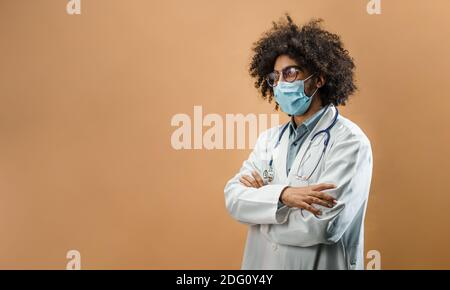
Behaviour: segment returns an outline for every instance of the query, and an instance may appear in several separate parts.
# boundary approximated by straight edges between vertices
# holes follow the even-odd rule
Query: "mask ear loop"
[[[308,80],[316,74],[316,73],[312,74],[310,76],[303,80],[304,82]]]
[[[316,88],[316,89],[312,95],[308,97],[310,98],[314,97],[314,96],[317,92],[319,88]],[[306,91],[305,94],[306,96]]]
[[[317,74],[315,73],[313,74],[310,75],[310,76],[303,80],[303,84],[304,83],[308,80],[315,75]],[[317,92],[319,89],[320,88],[316,88],[316,89],[311,96],[307,97],[310,98],[314,97]],[[304,94],[307,96],[305,91],[304,90]]]

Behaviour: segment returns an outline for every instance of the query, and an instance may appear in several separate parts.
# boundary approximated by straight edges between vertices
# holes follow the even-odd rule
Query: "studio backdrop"
[[[263,0],[226,1],[192,0],[185,1],[109,0],[0,0],[0,269],[64,269],[75,257],[83,269],[239,269],[248,228],[231,218],[225,207],[223,188],[250,153],[256,137],[263,129],[288,121],[287,117],[259,96],[248,73],[252,44],[277,20],[289,13],[296,23],[303,24],[313,18],[324,19],[324,28],[340,35],[356,66],[355,76],[358,89],[340,113],[359,125],[371,141],[374,168],[365,224],[365,254],[379,253],[382,269],[450,269],[450,183],[450,129],[450,95],[447,89],[450,67],[450,1],[382,0],[370,5],[369,0]]]

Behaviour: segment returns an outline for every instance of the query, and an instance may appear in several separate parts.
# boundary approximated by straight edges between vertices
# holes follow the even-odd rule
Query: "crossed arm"
[[[269,235],[277,242],[283,244],[301,246],[308,246],[320,243],[333,243],[340,239],[359,211],[364,206],[368,196],[370,185],[372,169],[372,157],[370,144],[356,135],[342,136],[330,150],[323,169],[318,179],[320,183],[305,187],[290,187],[286,184],[265,184],[257,172],[253,172],[255,168],[252,164],[257,163],[262,149],[257,146],[244,163],[239,172],[227,184],[225,188],[225,196],[227,209],[234,218],[246,224],[271,224]],[[280,200],[285,206],[279,207]],[[307,211],[304,215],[300,209]]]
[[[303,187],[285,187],[280,194],[280,202],[289,207],[294,208],[304,209],[317,216],[321,215],[321,210],[313,206],[314,203],[331,209],[337,202],[335,198],[322,191],[336,188],[335,184],[325,183],[321,183],[319,184]],[[247,187],[259,188],[265,185],[263,180],[257,171],[252,171],[250,176],[245,174],[240,177],[239,181]]]

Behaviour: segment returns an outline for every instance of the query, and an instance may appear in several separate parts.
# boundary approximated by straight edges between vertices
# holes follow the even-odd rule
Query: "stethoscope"
[[[334,117],[330,125],[326,128],[315,133],[310,140],[309,144],[307,149],[301,158],[296,176],[296,178],[306,181],[311,177],[317,168],[325,153],[329,143],[331,136],[330,131],[336,123],[339,115],[339,111],[336,107],[336,112]],[[306,154],[309,150],[315,138],[322,134],[326,135],[324,142],[324,146],[321,155],[313,169],[310,174],[304,175],[299,175],[298,172],[302,167]],[[269,182],[273,180],[274,176],[273,161],[273,153],[269,162],[269,169],[263,170],[263,178]],[[279,145],[283,136],[289,125],[289,121],[281,128],[276,142],[273,148],[274,151]]]

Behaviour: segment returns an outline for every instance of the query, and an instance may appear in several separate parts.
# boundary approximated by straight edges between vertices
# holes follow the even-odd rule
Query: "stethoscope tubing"
[[[332,122],[328,127],[315,133],[310,140],[308,147],[306,151],[307,152],[311,146],[312,143],[315,138],[321,134],[325,133],[326,137],[324,143],[324,147],[320,158],[313,171],[312,172],[314,172],[318,166],[327,148],[330,138],[331,138],[330,131],[335,125],[337,121],[339,114],[339,112],[337,108],[335,108],[336,112]],[[277,147],[281,142],[282,137],[285,132],[288,128],[289,122],[285,124],[284,124],[279,133],[276,144],[274,145],[273,150],[277,148]],[[272,168],[273,162],[273,156],[271,156],[271,158],[269,162],[269,167]],[[303,155],[300,163],[301,165],[304,157]],[[311,173],[311,174],[308,178],[313,174]]]

